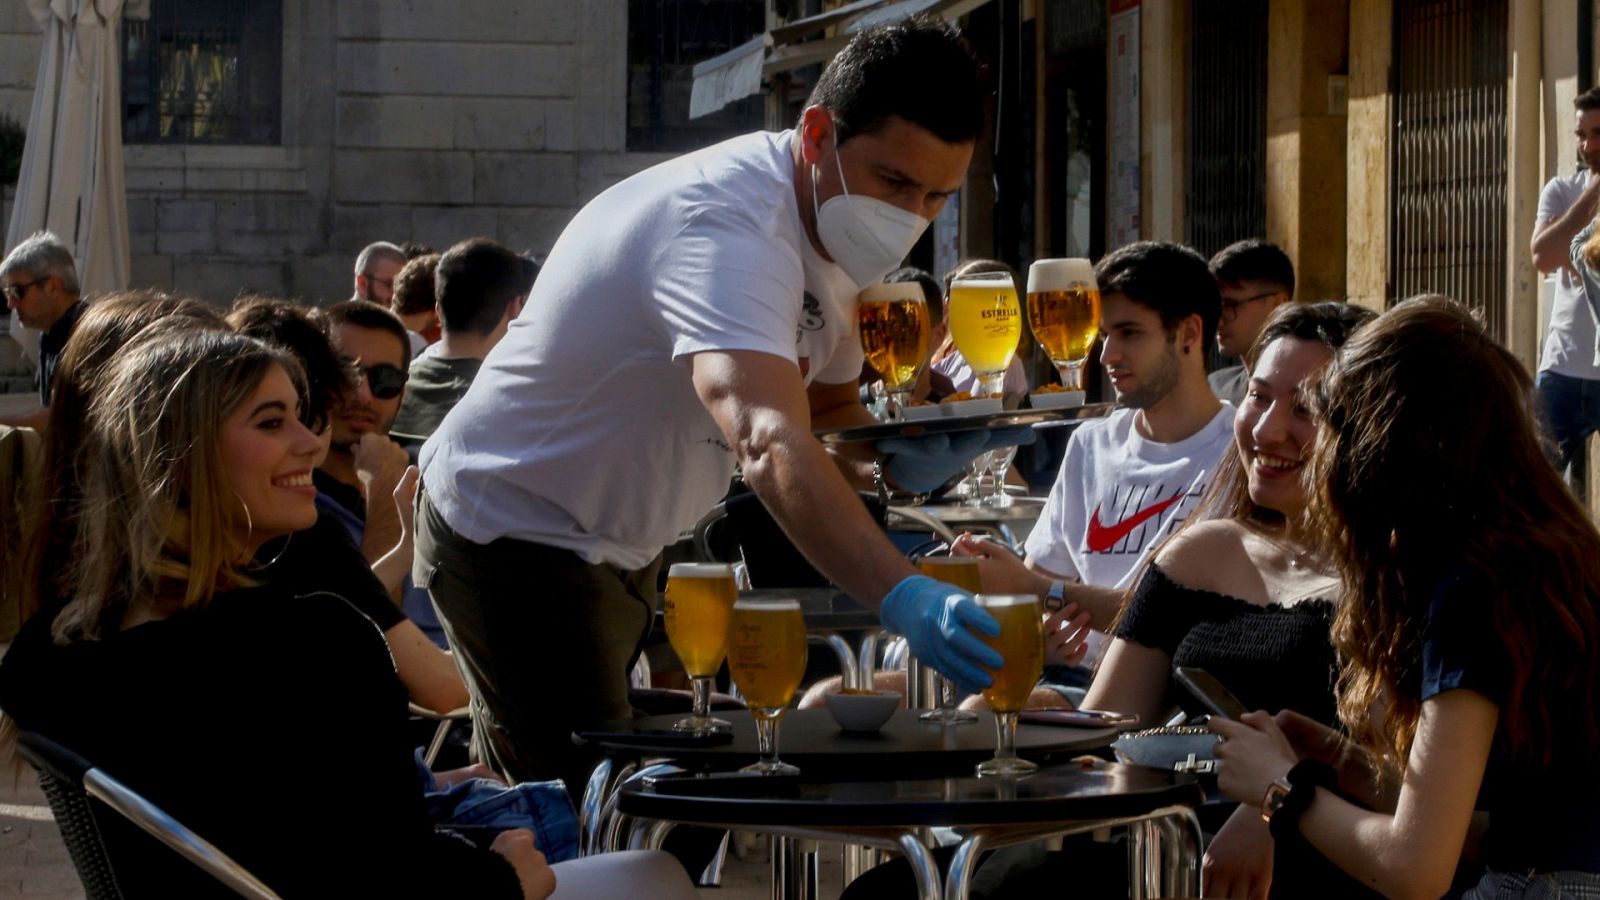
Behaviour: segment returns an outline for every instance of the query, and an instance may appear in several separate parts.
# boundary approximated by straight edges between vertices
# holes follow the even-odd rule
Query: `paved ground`
[[[36,900],[80,900],[84,895],[44,798],[29,771],[15,785],[7,772],[0,782],[0,898],[27,897]],[[700,895],[711,900],[760,900],[770,896],[765,838],[750,836],[743,842],[748,849],[743,859],[730,852],[725,870],[721,889],[703,889]],[[841,889],[838,848],[825,848],[822,854],[819,896],[836,897]]]

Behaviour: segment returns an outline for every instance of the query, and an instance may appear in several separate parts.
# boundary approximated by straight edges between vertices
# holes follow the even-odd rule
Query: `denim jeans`
[[[1474,886],[1462,895],[1462,900],[1512,900],[1517,897],[1526,900],[1600,900],[1600,874],[1570,871],[1531,873],[1504,873],[1491,870]]]
[[[1576,378],[1546,371],[1538,374],[1536,382],[1545,421],[1556,444],[1559,456],[1555,462],[1574,485],[1582,485],[1586,460],[1585,447],[1590,436],[1600,430],[1600,380]]]

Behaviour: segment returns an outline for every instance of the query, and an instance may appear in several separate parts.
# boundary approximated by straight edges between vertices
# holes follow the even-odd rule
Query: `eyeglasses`
[[[1238,317],[1240,307],[1252,303],[1258,302],[1282,293],[1275,290],[1240,300],[1229,300],[1225,299],[1221,301],[1221,318],[1226,321],[1234,321]]]
[[[378,284],[390,289],[392,289],[394,281],[394,278],[386,279],[377,278],[369,273],[364,276],[368,278],[369,283]]]
[[[48,277],[25,283],[7,286],[0,290],[10,302],[19,302],[26,294],[33,287],[48,281]]]
[[[346,359],[346,364],[366,379],[371,393],[376,399],[387,400],[397,397],[401,394],[408,380],[408,373],[399,367],[388,363],[381,363],[363,367],[358,360]]]

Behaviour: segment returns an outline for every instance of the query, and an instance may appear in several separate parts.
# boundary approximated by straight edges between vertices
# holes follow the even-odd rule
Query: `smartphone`
[[[1182,686],[1212,714],[1231,720],[1238,720],[1248,710],[1241,701],[1218,680],[1208,672],[1203,669],[1195,667],[1176,667],[1174,676],[1178,683]]]
[[[668,729],[640,729],[620,732],[582,732],[577,736],[585,742],[590,743],[652,747],[712,747],[732,743],[733,734],[727,731],[698,734],[690,732],[679,732]]]
[[[787,797],[798,796],[800,781],[797,775],[778,775],[756,772],[732,771],[691,775],[647,776],[641,782],[655,793],[665,795],[719,797]]]
[[[1139,716],[1135,714],[1085,709],[1067,710],[1045,709],[1023,710],[1019,715],[1019,722],[1031,724],[1078,727],[1111,728],[1125,728],[1139,723]]]

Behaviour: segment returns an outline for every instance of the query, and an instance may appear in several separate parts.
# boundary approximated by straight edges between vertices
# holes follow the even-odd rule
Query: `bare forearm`
[[[1396,826],[1396,819],[1388,814],[1363,810],[1320,788],[1317,798],[1301,817],[1300,829],[1308,842],[1341,869],[1385,896],[1396,898],[1437,898],[1448,890],[1454,870],[1454,859],[1447,865],[1426,858],[1427,854],[1412,837]]]
[[[1082,611],[1089,613],[1091,627],[1101,631],[1108,630],[1119,612],[1124,598],[1124,592],[1118,589],[1089,585],[1063,578],[1037,566],[1030,560],[1026,563],[1031,575],[1023,590],[1043,596],[1055,581],[1064,581],[1063,597],[1068,602],[1076,602]]]
[[[1576,202],[1559,217],[1552,220],[1536,234],[1531,244],[1531,253],[1535,268],[1544,273],[1554,272],[1570,263],[1570,246],[1574,237],[1595,218],[1600,194],[1600,178],[1592,178]]]
[[[394,486],[390,484],[386,489],[375,485],[368,485],[369,495],[378,498],[377,502],[368,501],[367,518],[361,544],[362,553],[370,564],[376,564],[394,549],[401,539],[403,532],[401,520],[391,495]]]

